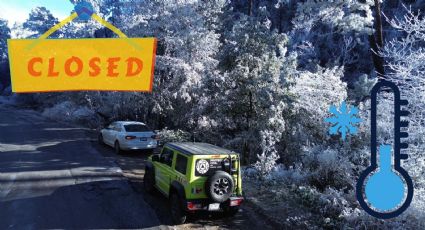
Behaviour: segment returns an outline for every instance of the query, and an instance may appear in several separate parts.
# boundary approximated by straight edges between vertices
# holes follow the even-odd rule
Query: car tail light
[[[231,198],[230,201],[230,206],[237,206],[241,205],[242,201],[243,203],[243,198]]]
[[[157,140],[159,140],[160,139],[159,135],[152,135],[151,138]]]
[[[196,204],[192,202],[187,202],[187,209],[190,210],[197,210],[202,209],[202,204]]]
[[[127,140],[131,140],[136,139],[136,136],[125,136],[126,141]]]

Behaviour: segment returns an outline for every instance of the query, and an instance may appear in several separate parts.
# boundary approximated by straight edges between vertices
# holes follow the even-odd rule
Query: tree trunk
[[[253,96],[251,91],[250,90],[248,95],[249,99],[249,107],[247,112],[245,116],[246,120],[246,129],[248,133],[250,133],[251,125],[251,121],[253,116],[254,110],[253,112],[254,107],[253,102]],[[251,162],[251,151],[250,146],[248,143],[249,139],[248,141],[246,138],[245,136],[242,153],[243,158],[243,162],[246,164],[250,164]]]
[[[251,163],[250,154],[250,150],[249,145],[247,141],[248,140],[244,140],[242,152],[242,164],[246,165],[250,165]]]
[[[248,0],[249,2],[248,15],[251,16],[252,16],[253,5],[253,1],[255,0]]]
[[[277,24],[278,32],[281,33],[283,32],[282,22],[284,21],[285,11],[284,13],[284,9],[281,5],[278,10],[278,17]]]
[[[382,57],[377,54],[379,51],[383,46],[383,36],[382,23],[381,10],[379,0],[374,0],[375,4],[374,11],[375,9],[375,17],[374,24],[375,34],[373,34],[369,36],[369,40],[370,46],[372,50],[372,57],[375,69],[379,78],[384,78],[385,73],[384,66],[384,61],[383,57]]]

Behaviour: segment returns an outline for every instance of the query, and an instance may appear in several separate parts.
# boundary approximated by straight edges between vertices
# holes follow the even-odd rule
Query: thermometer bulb
[[[389,145],[381,145],[379,152],[380,164],[378,169],[374,171],[367,181],[365,188],[365,193],[367,201],[375,208],[380,211],[387,212],[393,210],[401,204],[404,198],[405,191],[405,187],[404,180],[397,174],[395,172],[392,165],[391,146]]]

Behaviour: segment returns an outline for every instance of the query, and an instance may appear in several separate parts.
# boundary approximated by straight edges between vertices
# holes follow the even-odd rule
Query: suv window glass
[[[187,162],[187,158],[184,156],[180,154],[177,154],[176,162],[175,166],[175,170],[176,170],[181,173],[185,175],[186,174]]]
[[[171,150],[167,148],[165,148],[162,152],[161,156],[160,157],[162,163],[166,164],[171,167],[173,158],[173,153],[175,153]]]
[[[136,124],[133,124],[129,125],[124,125],[126,132],[143,132],[150,131],[148,127],[146,125]]]

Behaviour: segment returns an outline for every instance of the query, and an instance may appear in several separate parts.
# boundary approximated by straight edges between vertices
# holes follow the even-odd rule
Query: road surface
[[[87,139],[85,129],[70,127],[43,119],[35,112],[2,108],[0,105],[0,229],[12,228],[16,229],[87,228],[147,228],[160,227],[159,221],[155,213],[146,202],[137,195],[123,175],[120,168],[112,161],[99,154]]]
[[[153,196],[145,193],[142,184],[144,164],[147,156],[145,152],[131,152],[121,156],[114,154],[112,149],[98,144],[96,140],[96,134],[87,129],[75,127],[45,119],[38,113],[34,111],[17,109],[0,105],[0,229],[46,229],[59,228],[76,229],[123,228],[184,229],[270,229],[250,209],[244,208],[233,218],[226,218],[219,214],[202,213],[191,218],[190,223],[178,226],[172,226],[167,199],[158,194]]]

